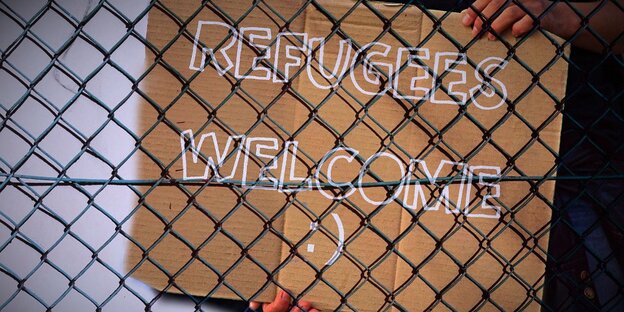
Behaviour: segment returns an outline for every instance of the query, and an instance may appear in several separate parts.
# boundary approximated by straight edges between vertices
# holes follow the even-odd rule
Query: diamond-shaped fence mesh
[[[329,310],[619,310],[624,306],[624,114],[623,2],[616,0],[577,3],[565,1],[410,1],[381,3],[365,1],[128,1],[0,0],[0,310],[13,311],[123,311],[210,310],[235,303],[218,298],[267,301],[278,289],[285,289],[294,303],[306,298]],[[387,40],[411,57],[440,42],[456,52],[442,74],[434,72],[433,54],[396,62],[395,73],[373,58],[383,54],[355,34],[359,28],[375,42]],[[493,86],[503,66],[486,67],[472,54],[489,35],[505,52],[500,60],[514,65],[520,82],[512,96]],[[395,85],[382,89],[415,68],[425,71],[406,88],[418,92],[419,80],[434,77],[434,91],[459,104],[443,123],[438,110],[431,111],[430,96],[412,96]],[[471,7],[478,11],[491,2],[502,8],[477,15],[478,37],[458,38],[459,19],[453,13]],[[440,81],[453,79],[454,67],[468,65],[483,84],[463,95]],[[494,19],[509,17],[508,6],[530,26],[519,38],[492,30]],[[502,97],[500,114],[486,123],[475,110],[483,97]],[[368,82],[379,87],[368,98],[355,93],[349,75],[365,67]],[[494,174],[485,167],[461,167],[488,153],[498,155],[502,164]],[[335,67],[324,64],[320,43],[340,40]],[[323,169],[346,161],[360,164],[361,171],[339,177]],[[251,65],[241,68],[218,49],[230,49],[256,57]],[[216,25],[223,34],[217,42],[207,44],[199,29]],[[511,200],[498,199],[499,183],[518,185]],[[246,168],[256,168],[257,179],[233,174],[240,159]],[[522,109],[535,93],[545,102],[539,112]],[[343,50],[356,55],[340,76],[336,75]],[[419,162],[433,157],[450,160],[436,170]],[[422,208],[407,203],[407,189],[422,195]],[[280,44],[291,43],[283,58],[298,66],[279,65]],[[473,199],[449,198],[458,189],[479,194]],[[302,32],[325,25],[323,37],[313,38]],[[545,51],[523,51],[538,36]],[[401,178],[389,178],[385,169],[399,163]],[[497,214],[484,216],[490,226],[473,217],[487,208]],[[305,89],[303,79],[318,77],[317,89]],[[564,95],[550,87],[564,79],[568,85]],[[546,24],[560,27],[564,41],[551,34]],[[476,132],[479,139],[467,148],[460,143]],[[554,78],[548,75],[565,66],[568,75]],[[576,23],[555,18],[563,9]],[[271,80],[272,88],[258,87],[255,81]],[[337,251],[315,259],[328,245]],[[220,24],[196,22],[207,15]],[[208,156],[207,147],[214,139],[215,153]],[[535,65],[540,52],[548,52],[542,63]],[[274,29],[255,27],[266,21]],[[171,150],[167,136],[177,138]],[[217,149],[217,137],[228,145]],[[503,132],[518,144],[506,143]],[[360,249],[362,240],[374,248]],[[307,51],[303,60],[294,54]]]

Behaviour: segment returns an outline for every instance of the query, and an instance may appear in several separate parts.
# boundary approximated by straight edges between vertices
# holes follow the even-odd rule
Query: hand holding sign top
[[[532,16],[537,17],[546,12],[539,20],[539,25],[549,30],[549,26],[554,23],[552,9],[548,9],[551,2],[544,0],[522,0],[518,1],[498,0],[477,0],[472,5],[472,7],[465,10],[462,22],[465,26],[472,26],[472,32],[473,36],[479,34],[484,27],[484,23],[488,18],[494,32],[500,34],[511,28],[512,34],[516,37],[526,34],[533,28],[534,24]],[[489,32],[487,36],[490,41],[497,39],[493,32]],[[480,12],[481,16],[476,12]]]
[[[607,2],[598,1],[586,3],[572,3],[543,0],[476,0],[471,6],[463,12],[462,22],[465,26],[472,27],[472,34],[476,37],[485,27],[485,22],[491,23],[491,29],[487,34],[488,40],[496,40],[498,36],[510,28],[513,36],[519,37],[527,34],[536,27],[540,27],[565,39],[569,39],[574,46],[600,53],[608,46],[615,54],[624,52],[624,41],[620,35],[624,30],[624,23],[620,22],[624,16],[624,11],[620,10],[621,1]]]

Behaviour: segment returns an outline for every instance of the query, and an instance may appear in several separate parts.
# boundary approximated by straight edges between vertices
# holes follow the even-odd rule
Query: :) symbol
[[[338,229],[338,243],[337,247],[332,256],[324,265],[332,265],[339,257],[342,252],[344,244],[344,232],[343,225],[340,218],[337,213],[332,213],[332,217],[333,217],[337,225]],[[319,223],[315,221],[310,223],[310,230],[313,232],[318,230]],[[307,253],[313,253],[316,245],[308,243],[307,246]]]

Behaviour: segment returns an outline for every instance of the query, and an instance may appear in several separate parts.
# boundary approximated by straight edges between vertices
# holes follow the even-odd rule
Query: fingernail
[[[472,36],[475,37],[477,35],[478,31],[476,27],[473,27],[472,32]]]
[[[259,309],[257,308],[260,308],[260,303],[256,302],[250,302],[249,307],[250,309],[255,311]]]
[[[468,26],[468,25],[470,18],[468,14],[464,11],[463,14],[462,23],[467,26]]]
[[[490,41],[494,41],[496,39],[494,35],[492,34],[488,34],[488,40]]]

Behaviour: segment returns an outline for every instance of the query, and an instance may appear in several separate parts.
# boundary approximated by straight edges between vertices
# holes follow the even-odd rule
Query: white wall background
[[[47,305],[54,305],[54,311],[82,311],[95,310],[95,304],[69,285],[69,280],[47,263],[42,263],[40,253],[14,236],[30,241],[47,253],[47,260],[77,280],[75,286],[100,305],[118,290],[119,278],[107,268],[97,262],[89,265],[93,253],[64,231],[64,226],[44,212],[60,217],[71,226],[71,231],[95,249],[103,247],[98,257],[121,274],[125,273],[124,261],[128,240],[118,234],[109,242],[116,226],[98,207],[118,221],[123,220],[137,203],[138,197],[126,186],[96,186],[83,186],[84,191],[94,196],[94,205],[89,205],[88,198],[73,187],[20,186],[26,193],[42,199],[40,208],[35,210],[35,202],[15,187],[6,185],[0,192],[0,304],[7,311],[45,311],[45,307],[25,291],[18,291],[18,282],[1,271],[8,271],[25,281],[23,286]],[[13,10],[22,20],[29,21],[49,3],[43,0],[1,0],[0,8],[0,122],[6,122],[6,127],[0,127],[0,168],[7,174],[29,153],[30,145],[17,134],[23,134],[30,143],[40,139],[37,151],[46,151],[45,157],[58,169],[67,168],[67,175],[73,178],[108,179],[112,171],[105,163],[85,153],[75,162],[67,167],[81,151],[82,143],[59,125],[46,132],[56,117],[34,98],[40,99],[51,111],[61,111],[76,93],[78,86],[58,69],[41,74],[52,60],[48,54],[57,54],[74,33],[74,27],[52,10],[48,10],[30,29],[29,37],[36,36],[49,47],[42,49],[27,39],[12,48],[24,29],[1,11]],[[122,128],[107,120],[107,111],[86,97],[80,96],[61,116],[64,124],[70,125],[88,137],[105,125],[90,145],[116,166],[128,156],[136,142]],[[113,67],[107,65],[86,84],[87,90],[109,108],[115,107],[127,96],[132,94],[131,82]],[[83,40],[79,38],[57,59],[80,79],[87,78],[103,61],[103,54]],[[82,29],[108,50],[121,41],[127,30],[123,22],[103,8]],[[112,55],[110,59],[136,78],[142,73],[145,55],[143,44],[130,36]],[[103,311],[143,311],[146,305],[133,294],[122,287],[103,307]],[[195,310],[195,304],[187,297],[169,295],[158,299],[152,307],[152,311],[178,311]],[[97,6],[98,1],[78,0],[57,0],[53,5],[67,11],[77,20],[81,20]],[[59,174],[37,157],[31,156],[14,174],[21,175],[55,177]],[[137,96],[133,95],[114,115],[118,120],[137,133]],[[112,5],[133,21],[148,5],[148,0],[108,0]],[[126,284],[148,302],[156,296],[157,292],[136,280],[128,280]],[[126,179],[137,179],[136,163],[132,159],[119,167],[119,174]],[[18,81],[32,81],[43,75],[23,104],[16,104],[29,91]],[[134,30],[145,36],[147,18],[143,18]],[[226,307],[218,307],[213,304],[202,307],[206,311],[227,311]],[[122,229],[128,232],[131,224],[125,222]],[[5,173],[0,179],[0,185],[8,179]],[[10,231],[19,226],[17,235]],[[11,76],[10,72],[18,75],[18,79]]]

